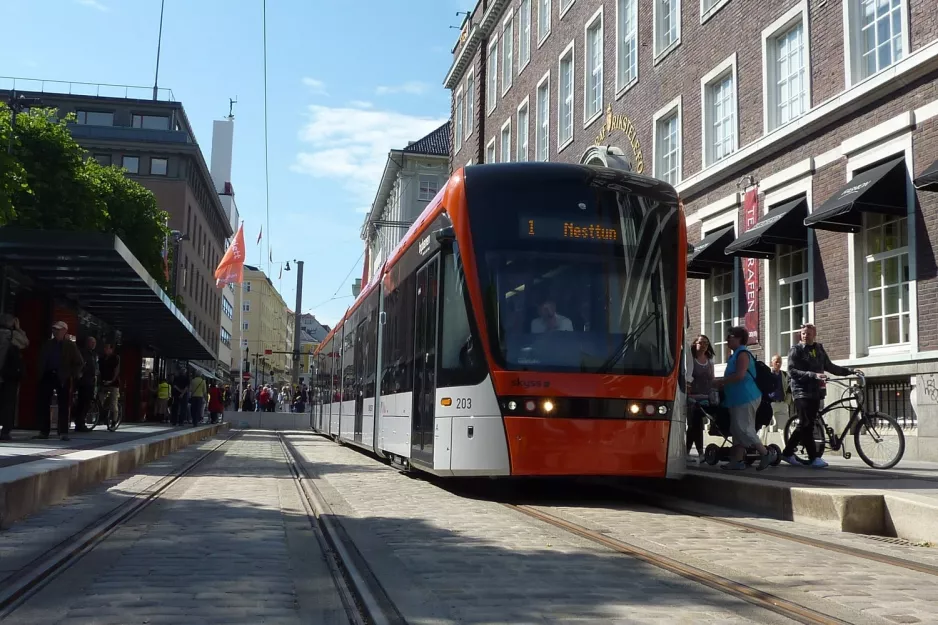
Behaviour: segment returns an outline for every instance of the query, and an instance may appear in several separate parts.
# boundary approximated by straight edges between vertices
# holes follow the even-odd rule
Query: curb
[[[35,468],[47,468],[0,484],[0,528],[5,528],[22,519],[64,499],[120,474],[127,473],[143,465],[163,457],[192,444],[214,436],[230,428],[230,423],[224,422],[219,424],[207,425],[175,433],[171,436],[155,440],[135,440],[92,451],[95,455],[84,458],[72,458],[62,457],[28,463]],[[81,454],[81,450],[77,450],[72,454]]]

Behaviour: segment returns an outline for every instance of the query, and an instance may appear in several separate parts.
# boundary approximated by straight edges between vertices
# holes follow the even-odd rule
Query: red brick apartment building
[[[934,0],[480,0],[464,23],[444,85],[452,91],[452,168],[493,161],[550,160],[623,166],[673,183],[684,201],[691,245],[688,290],[693,333],[707,333],[720,352],[728,328],[746,319],[747,295],[758,315],[747,320],[758,331],[759,355],[786,354],[804,320],[817,323],[822,341],[835,361],[865,370],[871,381],[867,399],[900,419],[907,431],[907,458],[938,459],[938,172],[938,14]]]

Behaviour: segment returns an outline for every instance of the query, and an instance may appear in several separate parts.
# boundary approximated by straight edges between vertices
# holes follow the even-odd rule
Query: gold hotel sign
[[[609,135],[614,131],[621,131],[625,132],[634,154],[633,170],[637,173],[643,173],[644,169],[644,162],[643,155],[640,143],[637,138],[637,133],[631,120],[625,114],[614,114],[610,103],[607,109],[605,121],[599,133],[595,139],[595,144],[600,145],[604,144]]]

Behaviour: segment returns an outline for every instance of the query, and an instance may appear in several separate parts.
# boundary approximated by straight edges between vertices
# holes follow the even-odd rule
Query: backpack
[[[769,395],[776,390],[776,379],[769,366],[755,357],[750,351],[750,357],[754,359],[756,372],[754,379],[755,383],[762,395],[762,400],[757,410],[756,419],[756,429],[769,425],[773,416],[773,411]]]
[[[0,375],[3,381],[16,383],[21,380],[24,370],[24,362],[20,348],[11,344],[8,349]]]

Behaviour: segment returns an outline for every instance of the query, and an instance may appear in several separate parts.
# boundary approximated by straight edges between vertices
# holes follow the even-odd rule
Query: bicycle
[[[86,429],[94,430],[101,421],[102,412],[107,415],[106,424],[107,430],[112,432],[116,431],[122,422],[123,412],[123,407],[120,401],[118,401],[118,408],[116,416],[112,417],[109,410],[105,409],[101,404],[100,399],[100,389],[96,388],[84,420]]]
[[[861,372],[853,376],[838,378],[827,378],[827,382],[836,384],[845,388],[841,398],[824,406],[820,411],[816,420],[814,441],[818,451],[818,457],[822,456],[827,446],[833,451],[840,451],[845,459],[849,459],[853,456],[846,448],[845,441],[849,433],[853,433],[855,449],[865,463],[872,468],[885,470],[894,467],[902,458],[905,448],[905,441],[903,432],[897,421],[892,416],[879,412],[869,412],[864,409],[866,378]],[[823,420],[825,415],[838,408],[848,408],[851,412],[850,417],[843,430],[839,435]],[[872,444],[878,445],[892,443],[897,443],[897,450],[882,463],[874,462],[871,457],[872,448],[864,448]],[[786,447],[792,434],[800,422],[798,416],[790,418],[785,427],[784,436]],[[795,457],[804,464],[809,463],[802,445],[795,450]],[[872,440],[868,443],[863,443],[865,434]],[[846,381],[856,377],[856,381],[848,385]]]

